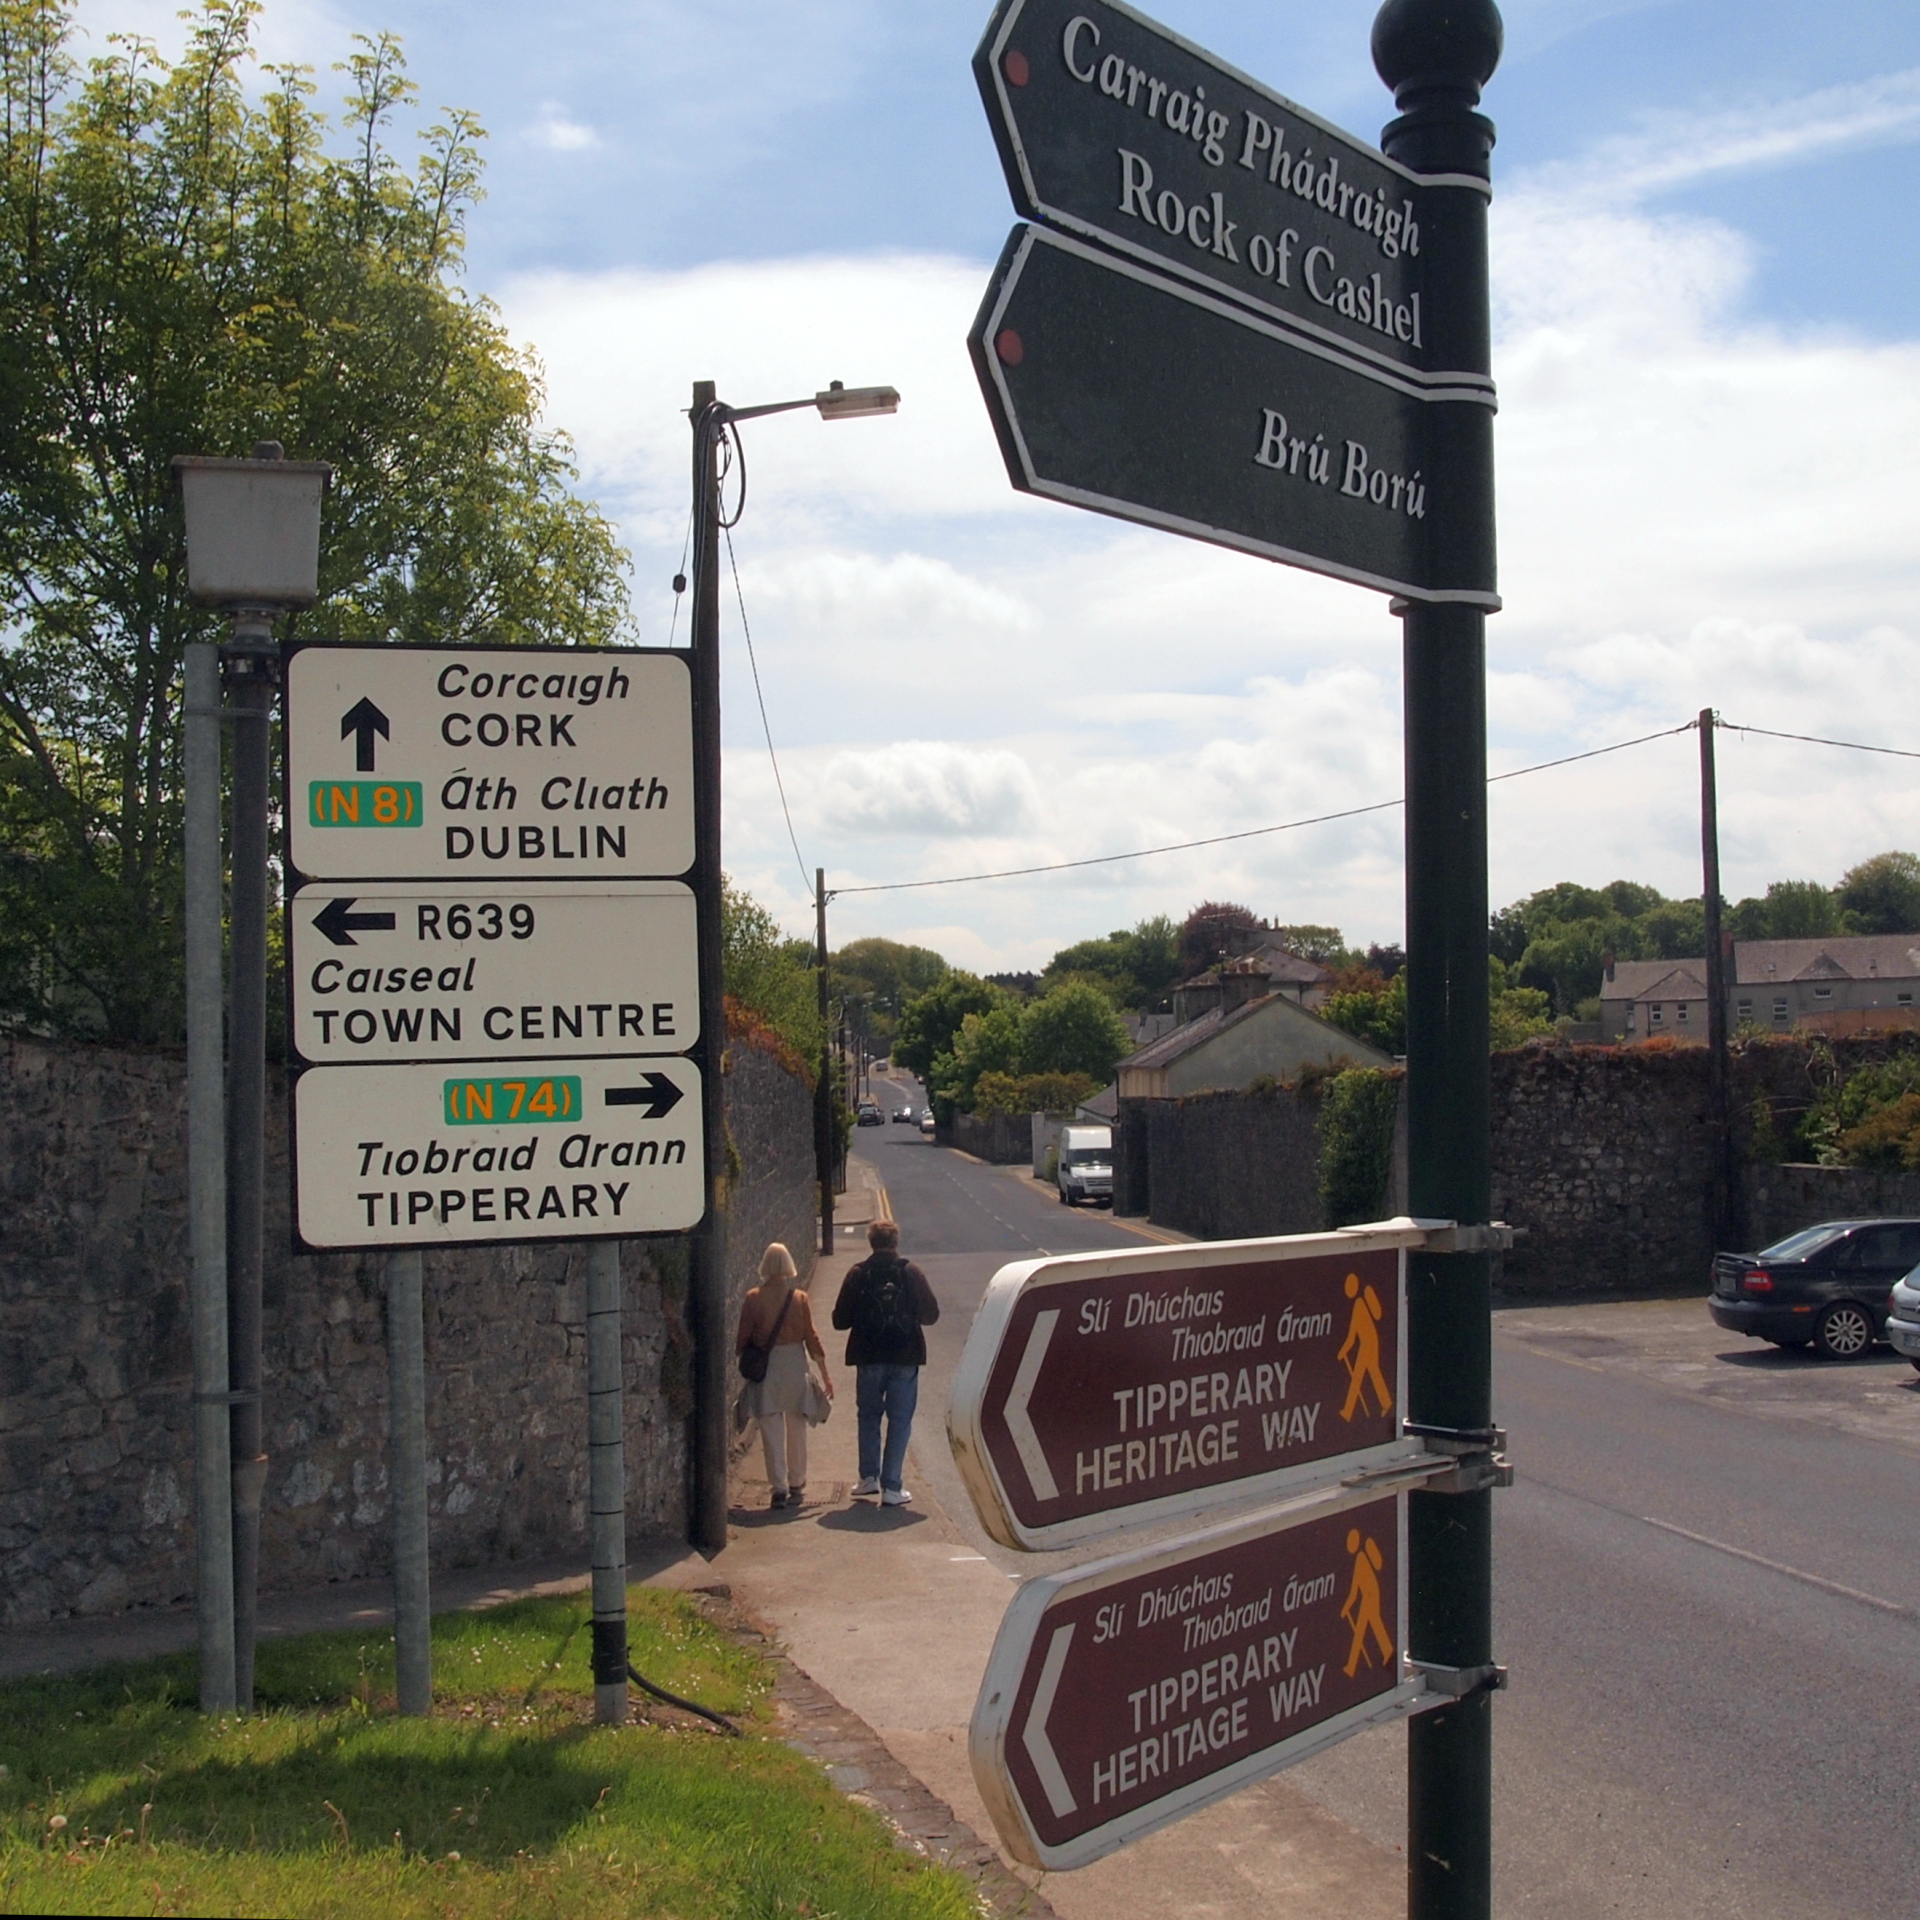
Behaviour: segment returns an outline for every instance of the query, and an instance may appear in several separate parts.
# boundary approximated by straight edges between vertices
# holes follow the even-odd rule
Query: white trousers
[[[804,1415],[797,1413],[770,1413],[758,1416],[767,1476],[771,1491],[778,1493],[803,1485],[807,1471],[808,1427]]]

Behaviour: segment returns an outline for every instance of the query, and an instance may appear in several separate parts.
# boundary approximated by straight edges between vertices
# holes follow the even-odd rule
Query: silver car
[[[1920,1268],[1916,1268],[1895,1284],[1889,1299],[1889,1309],[1884,1331],[1885,1337],[1894,1350],[1908,1358],[1916,1368],[1920,1370]]]

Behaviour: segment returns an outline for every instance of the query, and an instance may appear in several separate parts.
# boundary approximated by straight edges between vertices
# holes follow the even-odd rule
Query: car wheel
[[[1822,1314],[1816,1327],[1815,1338],[1820,1351],[1829,1358],[1837,1360],[1853,1360],[1864,1354],[1872,1344],[1874,1331],[1871,1319],[1865,1309],[1852,1302],[1840,1302],[1831,1306]]]

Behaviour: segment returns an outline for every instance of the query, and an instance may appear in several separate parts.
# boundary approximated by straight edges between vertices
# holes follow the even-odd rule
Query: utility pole
[[[717,1552],[727,1539],[727,1315],[722,916],[719,624],[719,444],[726,420],[713,382],[695,382],[692,393],[694,529],[692,664],[696,857],[693,878],[696,897],[701,1028],[698,1052],[703,1074],[707,1209],[703,1222],[690,1238],[690,1302],[695,1359],[690,1538],[695,1546]]]
[[[1727,991],[1717,819],[1717,789],[1714,735],[1718,716],[1710,707],[1699,712],[1703,894],[1710,1094],[1711,1224],[1715,1248],[1730,1246],[1734,1241],[1730,1082],[1727,1019]]]
[[[826,910],[828,896],[824,883],[824,869],[816,868],[817,1001],[821,1039],[815,1095],[815,1127],[816,1171],[820,1197],[820,1253],[829,1255],[834,1249],[834,1208],[833,1115],[831,1033],[829,1014],[829,967]]]
[[[1409,1212],[1471,1226],[1487,1224],[1491,1208],[1486,794],[1485,613],[1469,604],[1401,601],[1405,696]],[[1423,191],[1429,364],[1465,373],[1491,373],[1487,221],[1493,125],[1474,110],[1502,52],[1503,26],[1492,0],[1386,0],[1372,29],[1373,60],[1401,112],[1381,136],[1388,156],[1417,172],[1442,177]],[[1408,1725],[1409,1920],[1486,1920],[1491,1911],[1492,1698],[1484,1686]],[[1408,1426],[1462,1450],[1493,1447],[1489,1255],[1481,1251],[1408,1258]],[[1409,1495],[1410,1657],[1461,1672],[1492,1667],[1492,1491]],[[1432,403],[1433,541],[1489,551],[1495,512],[1491,408],[1470,399]]]

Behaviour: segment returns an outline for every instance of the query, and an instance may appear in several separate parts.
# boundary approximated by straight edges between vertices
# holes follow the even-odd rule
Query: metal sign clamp
[[[1514,1482],[1514,1467],[1505,1450],[1508,1435],[1498,1426],[1463,1431],[1407,1421],[1404,1431],[1423,1440],[1432,1453],[1452,1457],[1455,1465],[1429,1479],[1422,1491],[1444,1494],[1464,1494],[1499,1487],[1510,1487]]]
[[[1456,1254],[1506,1252],[1511,1249],[1518,1234],[1523,1231],[1503,1222],[1462,1225],[1449,1222],[1430,1226],[1423,1250],[1430,1254]]]
[[[1430,1708],[1450,1704],[1487,1692],[1508,1690],[1510,1672],[1506,1666],[1490,1663],[1460,1668],[1409,1658],[1404,1662],[1410,1673],[1421,1679],[1435,1698],[1426,1704]]]

